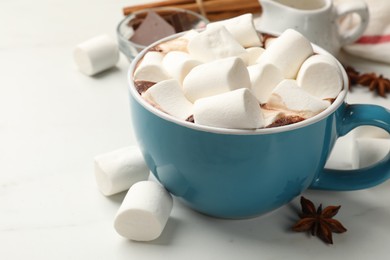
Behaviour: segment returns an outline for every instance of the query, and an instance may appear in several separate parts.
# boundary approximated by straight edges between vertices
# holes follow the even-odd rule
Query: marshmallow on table
[[[297,76],[297,84],[311,94],[321,99],[336,98],[342,88],[343,84],[342,75],[339,67],[337,63],[333,57],[328,55],[317,54],[312,56],[305,60],[300,69]]]
[[[164,56],[162,53],[154,51],[150,51],[145,54],[145,55],[139,64],[134,73],[134,80],[140,80],[154,82],[158,82],[164,80],[169,79],[170,77],[166,71],[164,69],[162,63]]]
[[[264,48],[267,48],[265,49],[269,48],[269,46],[278,38],[276,37],[269,37],[265,39],[264,42]]]
[[[251,88],[255,96],[256,96],[260,103],[265,103],[268,99],[272,92],[275,87],[284,79],[281,71],[277,67],[272,64],[268,63],[262,64],[257,64],[247,67],[249,73],[251,84]]]
[[[257,32],[253,23],[253,14],[249,13],[232,18],[216,22],[209,23],[206,28],[213,28],[217,26],[223,25],[232,35],[243,47],[248,47],[261,46],[261,41],[260,37]]]
[[[376,138],[389,138],[389,133],[385,130],[381,128],[373,126],[360,126],[356,128],[353,131],[357,139],[362,137],[367,138],[365,137]]]
[[[325,168],[332,169],[348,170],[355,169],[359,168],[359,156],[356,139],[353,133],[349,133],[348,135],[338,138],[333,148],[325,165]]]
[[[197,99],[222,93],[241,88],[249,88],[251,85],[248,71],[243,61],[237,57],[230,57],[199,65],[194,68],[188,73],[183,82],[183,90],[185,95],[191,102],[195,102]]]
[[[246,48],[247,56],[248,56],[247,61],[247,65],[250,66],[255,64],[258,63],[258,60],[261,55],[265,50],[264,48],[260,47],[248,47],[250,48]]]
[[[219,59],[235,56],[246,55],[246,52],[243,46],[240,45],[228,31],[225,27],[219,25],[211,28],[207,28],[203,31],[193,37],[188,43],[188,51],[192,58],[198,60],[202,62],[208,62]]]
[[[390,139],[378,138],[372,138],[362,137],[356,139],[357,144],[357,148],[359,159],[359,167],[361,168],[370,166],[384,158],[390,151]]]
[[[107,35],[102,35],[93,38],[80,44],[75,48],[74,53],[74,59],[77,66],[80,71],[85,74],[91,76],[110,68],[116,65],[119,59],[119,50],[116,42]]]
[[[177,118],[185,120],[192,115],[193,111],[193,104],[187,100],[178,81],[174,79],[170,79],[168,80],[160,81],[148,89],[144,92],[143,96],[159,106],[161,110]]]
[[[208,126],[234,129],[254,129],[264,127],[264,121],[260,106],[256,98],[249,89],[243,88],[225,93],[199,99],[194,104],[194,121],[198,124]]]
[[[149,175],[149,169],[145,163],[142,155],[138,148],[139,147],[127,147],[104,154],[96,156],[94,160],[96,182],[100,190],[104,195],[108,196],[127,190],[135,183],[147,179]]]
[[[308,118],[317,114],[321,112],[330,106],[330,102],[322,100],[316,97],[311,95],[303,89],[297,85],[296,80],[284,80],[279,83],[270,96],[267,102],[267,108],[280,109],[297,113],[300,116],[304,118]]]
[[[313,54],[313,49],[311,44],[303,35],[292,29],[286,29],[279,37],[272,41],[269,47],[267,47],[259,59],[259,63],[272,63],[281,70],[283,74],[285,79],[291,79],[296,78],[298,71],[302,64],[307,58]]]
[[[172,51],[167,53],[164,57],[162,61],[162,64],[165,70],[171,76],[175,79],[182,83],[185,77],[189,72],[192,69],[196,66],[202,63],[199,62],[199,61],[192,59],[188,53],[180,51]]]
[[[169,218],[173,205],[173,200],[171,196],[164,187],[157,183],[152,181],[142,181],[135,184],[130,188],[117,213],[114,222],[114,227],[120,235],[129,239],[139,241],[150,241],[158,238],[161,234]]]

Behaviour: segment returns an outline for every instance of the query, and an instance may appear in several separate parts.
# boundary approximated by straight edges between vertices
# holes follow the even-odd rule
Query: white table
[[[0,259],[8,260],[21,259],[57,260],[66,259],[285,259],[389,259],[390,225],[390,181],[370,190],[347,192],[308,191],[304,195],[318,203],[343,205],[337,217],[348,229],[347,233],[334,236],[335,245],[327,246],[314,237],[288,231],[297,217],[298,199],[286,206],[267,215],[247,220],[221,220],[198,214],[176,201],[169,222],[161,237],[149,243],[132,242],[120,237],[113,228],[113,218],[125,194],[123,193],[108,198],[101,195],[96,186],[93,174],[93,156],[136,143],[131,130],[126,77],[128,61],[122,56],[117,67],[95,77],[87,77],[78,72],[73,64],[72,53],[74,46],[96,35],[106,33],[114,37],[116,25],[122,17],[121,8],[133,1],[85,0],[2,0],[0,4],[0,238]],[[390,99],[376,98],[362,89],[356,89],[348,98],[349,102],[376,103],[390,108]],[[355,61],[356,68],[382,72],[389,76],[390,66]]]

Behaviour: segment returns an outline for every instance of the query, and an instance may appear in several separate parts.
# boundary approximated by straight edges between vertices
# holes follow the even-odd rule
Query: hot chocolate
[[[246,14],[235,18],[210,24],[202,32],[190,31],[175,39],[161,43],[149,49],[138,64],[133,76],[137,91],[153,106],[177,118],[201,125],[233,129],[254,129],[276,127],[296,123],[317,115],[329,107],[343,87],[341,70],[335,58],[329,55],[314,53],[311,43],[301,34],[291,29],[287,30],[278,37],[271,39],[255,31],[251,14]]]

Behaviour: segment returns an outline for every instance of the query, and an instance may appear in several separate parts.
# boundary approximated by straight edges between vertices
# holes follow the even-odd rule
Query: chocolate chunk
[[[267,128],[282,126],[287,125],[293,124],[301,121],[305,120],[305,119],[299,116],[284,116],[278,119],[274,122],[266,127]]]
[[[148,89],[155,84],[156,84],[155,82],[145,81],[135,81],[134,83],[135,87],[139,94],[142,94],[144,92]]]
[[[184,38],[178,38],[173,40],[172,40],[161,43],[160,44],[150,48],[149,50],[151,51],[155,51],[165,53],[165,54],[171,51],[179,51],[188,52],[187,48],[188,42],[188,40]]]
[[[192,25],[186,13],[176,13],[171,16],[171,23],[175,29],[176,32],[180,32],[185,31],[192,29]]]
[[[148,50],[150,51],[163,52],[163,51],[159,45],[157,45],[152,47]]]
[[[130,20],[127,24],[127,26],[132,28],[133,30],[137,30],[138,28],[142,23],[144,19],[145,18],[136,18],[138,17],[135,18]]]
[[[327,99],[323,99],[329,101],[332,105],[333,103],[333,102],[337,99],[333,98],[325,98]]]
[[[150,11],[142,22],[135,31],[133,36],[129,39],[135,43],[143,45],[148,45],[158,40],[173,34],[175,33],[175,29],[167,22],[160,16],[156,12]]]
[[[190,116],[185,120],[188,122],[194,123],[194,116],[192,115]]]

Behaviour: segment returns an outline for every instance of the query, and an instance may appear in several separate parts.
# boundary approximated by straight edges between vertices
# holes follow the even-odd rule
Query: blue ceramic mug
[[[134,133],[148,166],[154,175],[169,192],[180,198],[190,207],[200,212],[213,216],[225,218],[246,218],[269,212],[289,202],[308,188],[345,191],[369,188],[390,179],[390,154],[372,167],[357,170],[341,171],[323,169],[326,161],[338,137],[343,136],[356,127],[363,125],[377,126],[390,132],[390,111],[382,107],[374,105],[349,105],[344,102],[348,91],[348,79],[343,67],[339,64],[343,74],[343,89],[331,106],[316,116],[295,124],[273,128],[253,130],[233,130],[202,126],[179,120],[151,106],[136,91],[132,78],[136,65],[149,48],[147,48],[134,59],[129,70],[129,83],[131,116]],[[318,53],[327,53],[322,49],[314,45],[314,50]],[[178,36],[172,36],[156,43],[172,39]]]

